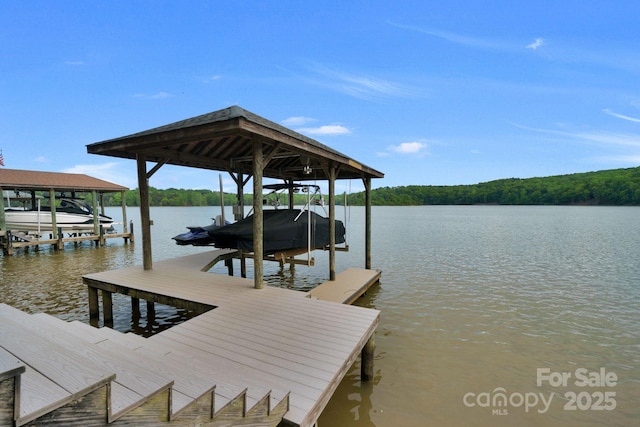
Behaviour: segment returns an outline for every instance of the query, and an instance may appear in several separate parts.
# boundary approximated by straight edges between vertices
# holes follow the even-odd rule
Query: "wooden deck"
[[[337,274],[335,281],[327,281],[308,292],[309,296],[322,300],[336,302],[344,304],[352,304],[372,286],[380,281],[381,273],[379,270],[367,269],[349,268]]]
[[[134,236],[133,232],[111,233],[106,233],[102,231],[98,234],[83,232],[69,232],[59,233],[58,238],[47,238],[43,236],[39,237],[16,231],[8,231],[0,230],[0,248],[5,255],[13,255],[15,250],[18,248],[41,247],[40,246],[50,245],[60,250],[64,248],[65,243],[77,243],[85,241],[92,241],[101,246],[106,244],[107,239],[122,238],[126,242],[133,242]]]
[[[374,333],[379,322],[379,311],[324,300],[320,297],[308,298],[307,293],[271,287],[254,289],[253,280],[204,272],[215,258],[226,255],[217,250],[155,263],[152,270],[144,270],[140,266],[86,275],[83,279],[93,297],[93,307],[97,309],[97,291],[102,290],[103,302],[111,303],[110,293],[119,293],[153,301],[202,304],[216,308],[147,339],[140,338],[131,352],[157,353],[192,367],[215,384],[218,380],[231,387],[271,391],[272,399],[278,400],[289,394],[289,409],[283,419],[292,425],[310,426],[314,424],[341,381]],[[357,269],[350,270],[340,278],[345,282],[358,279]],[[371,281],[371,270],[367,275],[367,283]],[[381,273],[375,272],[376,281]],[[253,397],[259,400],[260,392]]]

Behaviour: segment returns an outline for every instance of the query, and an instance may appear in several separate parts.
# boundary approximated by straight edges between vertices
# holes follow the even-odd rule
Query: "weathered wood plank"
[[[105,385],[85,395],[75,398],[65,405],[46,413],[35,419],[19,419],[16,425],[28,427],[32,426],[55,425],[70,427],[98,426],[106,424],[108,415],[108,394],[109,386]]]
[[[0,381],[9,378],[13,378],[19,375],[25,371],[25,367],[23,363],[18,359],[10,353],[0,347]]]
[[[19,402],[16,400],[17,392],[19,385],[19,377],[14,376],[10,376],[0,380],[0,425],[7,426],[13,425],[14,421],[19,415],[19,407],[14,406]]]
[[[31,367],[27,367],[26,372],[21,376],[20,393],[20,408],[19,417],[25,422],[32,420],[52,410],[72,401],[73,397],[73,393],[65,389]]]
[[[20,415],[20,403],[18,398],[21,379],[21,375],[25,372],[26,368],[23,363],[5,350],[0,347],[0,425],[12,425],[14,420]]]

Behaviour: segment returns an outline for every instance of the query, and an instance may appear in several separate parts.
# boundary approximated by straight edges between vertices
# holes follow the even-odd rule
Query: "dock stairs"
[[[78,321],[67,322],[43,313],[29,314],[0,303],[0,426],[237,426],[278,426],[289,409],[289,392],[264,389],[259,385],[242,386],[236,377],[228,375],[222,367],[206,363],[205,358],[194,357],[193,350],[183,350],[162,337],[146,338],[130,333],[122,333],[109,328],[96,328]]]

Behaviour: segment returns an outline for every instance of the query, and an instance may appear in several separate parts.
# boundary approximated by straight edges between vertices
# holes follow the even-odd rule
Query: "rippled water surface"
[[[319,426],[531,426],[640,425],[640,209],[599,207],[520,207],[470,206],[466,207],[373,207],[373,267],[383,270],[382,283],[357,303],[381,310],[381,324],[376,335],[376,375],[372,383],[360,383],[358,363],[345,378],[320,419]],[[82,274],[141,263],[141,244],[127,245],[115,240],[98,249],[86,243],[57,252],[50,249],[19,251],[15,257],[1,257],[0,300],[30,312],[45,311],[67,320],[88,321],[87,294],[80,278]],[[154,260],[183,255],[205,249],[175,246],[170,238],[188,225],[207,224],[217,212],[211,208],[152,208]],[[328,279],[327,253],[315,252],[316,267],[265,265],[265,276],[270,285],[306,290]],[[168,307],[159,307],[155,320],[147,325],[146,318],[132,319],[127,298],[114,298],[116,329],[149,334],[188,318],[191,314]],[[337,269],[364,266],[363,208],[351,208],[347,223],[350,252],[337,254]],[[565,384],[549,382],[548,377],[568,375]],[[130,209],[127,216],[137,224],[137,210]],[[538,370],[547,376],[538,384]],[[119,208],[108,212],[117,218]],[[227,272],[221,265],[213,271]]]

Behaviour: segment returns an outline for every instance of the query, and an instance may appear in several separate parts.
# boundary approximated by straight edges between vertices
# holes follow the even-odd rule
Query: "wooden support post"
[[[89,311],[90,323],[93,326],[97,326],[99,322],[99,308],[98,293],[98,289],[90,286],[88,288],[89,307]]]
[[[365,189],[365,269],[371,269],[372,264],[371,257],[372,224],[371,223],[371,177],[363,178]]]
[[[254,287],[261,290],[264,286],[263,269],[264,244],[263,239],[263,226],[262,185],[264,162],[262,143],[255,137],[252,142],[253,148],[253,208],[254,212],[253,217],[253,248],[254,256],[253,260],[254,264]]]
[[[127,219],[126,200],[126,196],[124,191],[122,191],[121,194],[121,205],[122,209],[123,227],[123,233],[127,233],[128,232],[127,223]]]
[[[233,276],[234,275],[233,260],[232,258],[225,260],[225,263],[228,269],[228,274],[229,276]]]
[[[6,235],[6,254],[10,256],[13,255],[13,238],[12,234],[10,230],[7,230]]]
[[[55,191],[54,189],[49,189],[50,206],[51,221],[52,225],[53,239],[58,239],[60,236],[55,234],[58,232],[56,212]]]
[[[132,243],[134,243],[134,234],[133,221],[130,221],[129,226],[129,241]]]
[[[140,303],[139,298],[135,297],[131,297],[131,303],[132,311],[132,315],[135,315],[137,312],[138,318],[140,314]]]
[[[99,215],[98,208],[97,191],[93,189],[92,194],[92,199],[93,221],[93,234],[96,235],[99,233]]]
[[[106,290],[102,290],[103,313],[104,321],[104,326],[113,328],[113,312],[112,293]]]
[[[155,305],[154,301],[147,300],[146,302],[147,310],[147,322],[148,326],[154,322],[155,318]]]
[[[4,200],[3,196],[2,198],[3,193],[3,189],[0,185],[0,230],[1,230],[5,232],[7,231],[6,222]]]
[[[57,230],[57,242],[55,246],[57,250],[59,250],[63,249],[64,245],[64,244],[63,240],[64,234],[61,227],[58,227]]]
[[[143,270],[152,270],[152,258],[151,235],[151,226],[149,206],[149,186],[146,169],[146,159],[144,155],[138,154],[136,158],[137,162],[138,181],[140,200],[141,223],[143,246]]]
[[[375,345],[374,332],[369,339],[365,345],[361,353],[361,381],[369,381],[373,380],[374,374],[374,359]]]
[[[330,280],[335,282],[336,276],[336,254],[335,247],[336,243],[335,236],[335,189],[336,169],[332,163],[329,166],[329,235],[329,256]]]
[[[245,257],[243,252],[241,250],[240,252],[240,262],[241,276],[242,278],[246,278],[247,276],[246,257]]]

